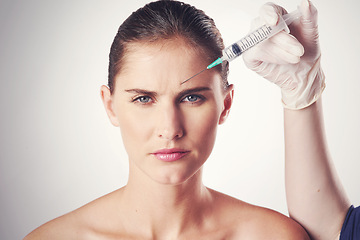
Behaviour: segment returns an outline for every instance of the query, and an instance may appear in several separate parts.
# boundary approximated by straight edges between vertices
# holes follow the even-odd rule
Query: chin
[[[170,171],[166,173],[164,172],[159,172],[161,173],[157,176],[153,176],[152,179],[157,182],[161,184],[172,186],[174,186],[182,184],[187,182],[191,180],[194,176],[199,175],[196,173],[200,172],[199,169],[197,171],[193,171],[189,172],[190,171],[184,171],[170,172]]]

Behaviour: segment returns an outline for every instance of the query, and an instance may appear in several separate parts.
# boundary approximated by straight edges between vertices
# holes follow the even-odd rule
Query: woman
[[[110,57],[108,86],[101,86],[101,95],[108,116],[112,124],[120,128],[123,140],[129,159],[129,177],[127,185],[72,212],[47,223],[28,235],[25,239],[310,239],[299,224],[287,217],[274,211],[243,202],[205,187],[202,183],[202,166],[211,153],[215,140],[217,126],[225,121],[231,108],[233,97],[233,86],[227,83],[228,64],[224,63],[213,69],[205,72],[185,84],[181,85],[184,80],[203,69],[221,54],[224,47],[221,37],[213,21],[201,11],[186,4],[173,1],[161,1],[151,3],[133,13],[120,27],[111,48]],[[289,44],[301,48],[296,39],[289,37]],[[293,54],[298,61],[302,52],[298,51]],[[274,14],[274,9],[267,14]]]

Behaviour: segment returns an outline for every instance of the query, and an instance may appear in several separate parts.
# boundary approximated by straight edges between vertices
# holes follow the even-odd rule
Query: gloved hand
[[[317,18],[317,9],[307,0],[302,0],[300,7],[300,11],[302,15],[299,20],[294,21],[289,27],[290,34],[283,31],[254,47],[243,54],[244,61],[247,67],[280,87],[282,94],[282,101],[285,108],[294,109],[302,109],[314,103],[320,96],[325,87],[325,77],[320,65],[320,51],[318,35]],[[287,13],[285,9],[272,3],[268,3],[263,6],[260,11],[260,17],[253,21],[254,30],[264,24],[272,25],[276,25],[280,16]]]

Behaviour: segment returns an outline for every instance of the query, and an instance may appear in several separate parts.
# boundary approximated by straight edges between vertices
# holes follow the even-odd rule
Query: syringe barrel
[[[244,52],[263,41],[273,36],[282,30],[289,32],[289,28],[281,16],[278,21],[280,22],[276,26],[272,26],[264,25],[260,27],[235,43],[231,45],[223,50],[223,55],[222,60],[224,61],[225,60],[229,62],[233,60]]]

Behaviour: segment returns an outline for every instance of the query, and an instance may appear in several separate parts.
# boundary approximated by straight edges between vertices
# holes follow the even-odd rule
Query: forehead
[[[205,52],[201,46],[194,45],[187,40],[182,37],[175,37],[167,39],[161,39],[154,41],[138,41],[130,42],[126,44],[125,53],[125,59],[132,61],[135,58],[146,56],[156,56],[160,54],[166,55],[170,55],[177,52],[183,52],[182,57],[188,56],[188,55],[201,57],[205,59]]]
[[[136,42],[127,44],[127,45],[120,72],[116,78],[117,85],[124,87],[136,85],[139,87],[150,88],[160,84],[168,84],[172,82],[179,86],[181,82],[202,70],[210,63],[201,47],[196,48],[181,38],[173,38],[175,39],[170,39],[153,42]],[[204,77],[209,78],[209,74],[215,74],[215,71],[205,71],[209,73],[200,74],[198,78]]]

